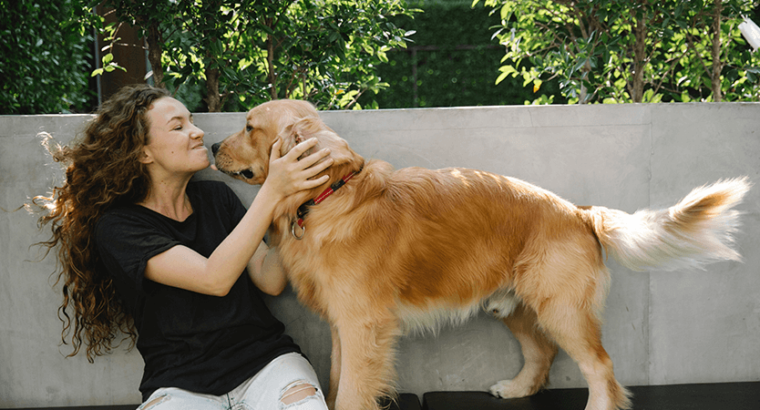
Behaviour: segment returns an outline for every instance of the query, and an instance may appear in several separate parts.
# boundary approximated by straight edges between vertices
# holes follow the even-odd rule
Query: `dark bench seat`
[[[628,387],[633,394],[633,410],[760,410],[760,382],[741,383],[694,384],[682,385],[652,386],[638,386]],[[584,410],[588,396],[588,389],[553,389],[543,391],[531,397],[516,399],[498,399],[485,392],[431,392],[423,395],[423,410]]]

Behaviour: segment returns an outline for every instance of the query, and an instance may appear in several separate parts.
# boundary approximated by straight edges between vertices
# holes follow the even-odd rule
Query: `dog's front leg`
[[[336,400],[336,410],[379,410],[378,399],[383,396],[392,396],[395,391],[392,385],[395,376],[394,361],[395,346],[398,336],[398,327],[394,318],[390,317],[385,318],[371,317],[358,318],[355,316],[348,319],[336,321],[340,343],[340,380]]]
[[[328,394],[326,400],[329,409],[334,410],[339,386],[341,367],[341,343],[338,328],[333,324],[331,324],[332,349],[331,358],[330,376]]]

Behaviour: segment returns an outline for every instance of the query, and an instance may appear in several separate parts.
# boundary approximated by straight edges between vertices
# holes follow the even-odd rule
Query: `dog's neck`
[[[351,172],[335,183],[331,185],[315,198],[308,201],[300,206],[297,211],[297,223],[300,228],[303,228],[303,222],[306,215],[308,214],[310,207],[317,205],[326,199],[341,188],[359,172]]]
[[[332,165],[319,176],[326,174],[329,176],[328,182],[312,189],[302,191],[292,195],[284,200],[281,205],[275,209],[275,221],[285,219],[290,223],[297,221],[298,217],[298,209],[304,204],[315,199],[332,186],[341,181],[348,175],[357,174],[364,166],[364,158],[348,148],[350,152],[349,159]],[[340,196],[342,192],[338,191],[331,196]]]

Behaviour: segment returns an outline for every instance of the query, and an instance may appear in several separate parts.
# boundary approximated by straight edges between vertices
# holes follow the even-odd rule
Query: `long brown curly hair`
[[[105,211],[117,204],[139,202],[145,198],[150,182],[145,166],[139,160],[148,141],[149,122],[146,114],[154,101],[170,95],[166,90],[145,85],[124,87],[100,107],[96,116],[86,127],[80,141],[76,141],[67,146],[56,145],[52,148],[49,134],[43,143],[54,159],[65,167],[65,179],[62,186],[53,188],[49,196],[36,196],[31,204],[44,211],[38,222],[40,227],[50,224],[52,231],[52,239],[38,244],[47,247],[47,253],[57,246],[58,282],[63,281],[63,302],[57,313],[63,323],[62,340],[65,345],[70,336],[73,347],[72,357],[85,345],[88,360],[92,362],[95,357],[109,352],[118,345],[113,343],[121,330],[134,345],[137,336],[132,319],[118,301],[113,282],[106,272],[99,270],[98,254],[93,239],[95,224]]]

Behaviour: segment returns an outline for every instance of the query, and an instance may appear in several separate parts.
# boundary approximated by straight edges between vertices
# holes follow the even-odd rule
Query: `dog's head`
[[[295,100],[275,100],[257,106],[248,112],[244,128],[212,147],[217,169],[235,178],[253,185],[261,184],[266,180],[272,146],[279,137],[283,141],[280,154],[284,155],[300,142],[310,138],[316,138],[319,142],[311,151],[329,148],[331,152],[330,156],[333,160],[333,165],[323,172],[330,176],[328,183],[315,189],[316,195],[328,186],[351,172],[360,170],[364,162],[363,158],[350,149],[347,142],[341,138],[321,120],[314,106],[307,102]],[[309,197],[310,193],[304,193],[303,196]]]

